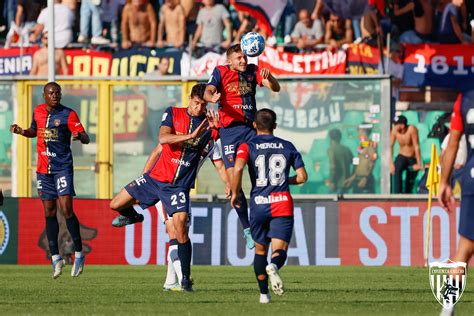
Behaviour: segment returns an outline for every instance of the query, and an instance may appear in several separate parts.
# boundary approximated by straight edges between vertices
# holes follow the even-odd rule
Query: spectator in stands
[[[283,31],[284,43],[287,44],[292,42],[292,33],[294,29],[297,20],[296,11],[295,7],[294,0],[288,0],[288,1],[285,7],[280,21],[283,25]],[[309,14],[307,10],[306,11],[309,19]]]
[[[416,127],[408,124],[406,117],[402,115],[395,118],[390,137],[390,154],[391,160],[390,173],[394,176],[395,184],[394,193],[413,193],[413,187],[418,171],[422,169],[422,167],[418,131]],[[393,160],[393,148],[396,141],[399,143],[399,153],[394,162]],[[405,184],[403,188],[402,180],[403,172],[406,172]]]
[[[241,12],[238,12],[238,18],[240,21],[238,30],[235,31],[235,41],[239,41],[243,35],[249,32],[253,31],[256,25],[257,20],[250,15],[250,14],[243,12],[239,11]]]
[[[339,129],[333,129],[329,131],[330,143],[329,150],[328,148],[327,153],[329,158],[330,166],[330,178],[326,180],[326,184],[330,189],[333,193],[341,194],[346,191],[344,184],[345,180],[350,177],[351,173],[351,169],[352,161],[353,156],[349,148],[341,144],[341,139],[342,135]]]
[[[360,145],[358,149],[358,159],[356,164],[355,162],[355,168],[354,172],[344,183],[345,188],[348,188],[352,186],[353,192],[351,193],[375,193],[375,180],[373,175],[373,171],[377,157],[377,153],[376,149],[377,143],[371,141],[369,137],[371,132],[371,128],[368,128],[363,125],[359,126],[359,133]]]
[[[120,0],[102,0],[101,5],[101,10],[102,32],[102,36],[106,38],[109,36],[112,42],[112,43],[116,44],[118,41],[118,30],[119,20]]]
[[[124,8],[122,14],[121,28],[122,34],[122,48],[127,49],[135,45],[144,45],[148,47],[152,47],[155,45],[156,39],[157,24],[156,15],[152,5],[150,4],[148,0],[127,0],[127,3]]]
[[[54,16],[55,48],[64,48],[72,42],[73,38],[73,34],[72,29],[74,21],[74,14],[68,6],[62,4],[60,0],[55,0],[54,10],[55,14]],[[30,37],[30,42],[33,43],[43,34],[49,31],[47,23],[48,19],[47,7],[41,11],[36,24]]]
[[[17,8],[18,0],[4,0],[3,7],[4,11],[3,14],[5,18],[7,28],[11,28],[11,23],[15,21],[15,17]]]
[[[197,28],[192,43],[192,47],[195,48],[199,42],[199,44],[207,49],[217,51],[221,51],[221,49],[226,49],[231,45],[232,29],[230,21],[230,16],[226,8],[221,4],[215,4],[214,0],[203,0],[204,7],[199,10],[197,18]],[[226,40],[223,36],[224,26],[226,33]]]
[[[80,17],[80,34],[77,41],[80,43],[84,43],[88,42],[89,30],[92,25],[92,33],[91,44],[99,45],[100,44],[108,44],[111,42],[102,36],[102,25],[100,8],[101,0],[81,0]]]
[[[196,21],[198,13],[198,6],[197,1],[193,0],[180,0],[180,3],[184,10],[185,17],[186,21],[186,36],[191,35],[189,34],[194,34],[196,30]]]
[[[335,50],[339,49],[343,45],[352,43],[353,39],[352,23],[350,19],[341,20],[341,18],[331,12],[329,21],[326,24],[325,39],[325,43],[329,45],[329,50]]]
[[[440,24],[438,28],[438,41],[443,44],[467,44],[472,42],[472,37],[462,32],[461,17],[460,7],[463,5],[463,0],[453,0],[445,6],[442,14]]]
[[[74,12],[76,11],[79,0],[63,0],[62,3],[70,8],[70,10]]]
[[[414,17],[413,13],[415,6],[414,0],[394,0],[394,9],[393,14],[394,16],[392,22],[397,27],[398,35],[400,35],[406,32],[414,29]]]
[[[314,46],[323,42],[324,38],[323,27],[321,21],[319,20],[312,21],[309,14],[308,10],[304,9],[299,11],[299,21],[295,26],[293,31],[291,35],[293,41],[296,45],[301,50],[314,48]]]
[[[179,2],[179,0],[165,0],[164,4],[160,10],[160,16],[158,28],[158,40],[157,45],[160,49],[165,46],[172,46],[176,48],[182,47],[184,43],[186,30],[186,25],[184,9]],[[163,40],[164,32],[166,36],[165,40]]]
[[[400,43],[419,44],[432,41],[433,25],[434,12],[433,7],[430,0],[414,0],[414,8],[413,12],[415,29],[413,30],[409,30],[400,35]]]
[[[373,6],[370,6],[362,17],[361,20],[361,33],[363,42],[364,42],[372,46],[378,47],[379,43],[377,42],[383,38],[383,33],[382,28],[380,22],[380,15],[377,8]]]
[[[32,67],[30,75],[35,76],[48,76],[48,34],[47,32],[42,35],[42,47],[34,53]],[[57,74],[66,75],[68,74],[67,62],[66,61],[66,56],[62,48],[55,48],[55,68]]]
[[[18,3],[15,20],[16,25],[19,27],[31,29],[36,25],[37,19],[41,11],[41,10],[45,8],[47,4],[47,0],[19,0]]]

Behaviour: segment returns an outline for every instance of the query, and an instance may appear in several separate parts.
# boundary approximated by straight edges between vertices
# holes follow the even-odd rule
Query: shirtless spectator
[[[380,15],[376,7],[370,6],[362,17],[361,20],[361,31],[363,42],[364,42],[372,46],[378,46],[378,40],[383,38],[383,33],[382,28],[380,22]]]
[[[72,29],[74,21],[74,14],[72,10],[67,6],[62,4],[60,0],[56,0],[54,7],[54,16],[55,48],[64,48],[72,42],[73,38],[73,33]],[[30,42],[33,43],[37,41],[41,34],[48,32],[48,14],[47,7],[40,12],[37,21],[37,23],[33,30],[32,34],[30,36]]]
[[[420,44],[432,41],[434,10],[430,0],[414,0],[414,10],[413,10],[415,29],[413,30],[409,30],[400,35],[400,43],[416,44]]]
[[[446,4],[442,13],[440,24],[438,28],[438,41],[443,44],[468,44],[472,42],[472,37],[462,32],[462,29],[460,21],[461,17],[460,7],[463,5],[464,0],[452,0],[450,3]]]
[[[152,5],[150,4],[148,0],[128,0],[123,10],[122,15],[121,27],[122,37],[122,49],[128,49],[132,47],[132,45],[144,45],[148,47],[154,47],[156,40],[156,36],[157,24],[156,15]]]
[[[33,58],[32,71],[31,69],[30,75],[35,76],[48,76],[48,50],[47,46],[48,42],[48,36],[45,32],[42,37],[42,47],[34,53]],[[57,48],[55,50],[55,68],[57,74],[67,75],[68,71],[66,59],[66,56],[63,49]]]
[[[297,22],[291,35],[293,43],[296,43],[297,48],[301,49],[305,49],[312,48],[316,45],[322,43],[324,39],[323,27],[320,20],[316,20],[312,21],[309,15],[308,9],[301,9],[298,15],[299,21]]]
[[[157,45],[160,49],[165,46],[174,46],[175,48],[179,48],[183,46],[185,38],[186,27],[184,9],[179,2],[179,0],[166,0],[164,4],[160,10],[160,16],[158,28],[158,40]],[[164,33],[166,34],[166,38],[163,41]]]
[[[326,24],[325,39],[325,43],[329,45],[329,50],[335,50],[339,49],[343,45],[352,43],[353,39],[352,22],[350,19],[341,20],[341,18],[331,12],[329,21]]]
[[[203,0],[204,7],[200,8],[197,18],[197,28],[192,43],[192,47],[195,48],[199,42],[205,48],[218,51],[220,47],[226,49],[230,46],[231,42],[232,31],[229,12],[227,10],[222,4],[215,4],[214,0]],[[226,40],[223,39],[223,35],[224,25],[226,32]]]
[[[395,186],[394,193],[412,193],[414,184],[418,171],[422,169],[418,132],[417,128],[411,125],[407,125],[407,120],[405,116],[401,115],[395,118],[390,137],[390,153],[391,161],[390,171],[395,179]],[[393,161],[393,148],[396,141],[399,143],[399,153],[394,162]],[[404,171],[406,171],[406,178],[404,188],[402,182],[402,176]]]

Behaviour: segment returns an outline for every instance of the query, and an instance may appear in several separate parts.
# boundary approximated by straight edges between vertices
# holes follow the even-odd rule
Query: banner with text
[[[365,44],[351,44],[347,51],[348,73],[352,75],[371,74],[378,74],[379,70],[378,68],[380,60],[380,53],[378,49],[369,45]]]
[[[404,68],[403,85],[410,86],[430,86],[454,89],[461,91],[472,88],[474,80],[474,46],[470,45],[448,45],[425,44],[421,45],[405,45],[405,51]]]
[[[423,266],[424,238],[426,230],[427,211],[425,201],[410,202],[394,200],[389,202],[369,201],[295,201],[294,216],[295,223],[292,240],[288,252],[288,264],[301,265],[354,265],[377,266],[387,265],[404,266]],[[137,265],[165,263],[168,240],[164,226],[154,207],[145,210],[137,209],[146,218],[142,224],[117,228],[111,227],[111,221],[117,214],[109,209],[109,200],[84,200],[76,199],[75,212],[80,220],[85,252],[88,264],[128,264]],[[189,233],[193,246],[193,265],[252,265],[253,251],[246,248],[237,214],[226,202],[196,203],[192,207],[192,218]],[[42,212],[37,212],[42,207],[39,199],[18,199],[18,264],[49,264],[50,259]],[[431,231],[429,261],[442,261],[452,257],[455,253],[458,239],[456,228],[459,220],[459,212],[448,213],[438,206],[434,206],[431,213],[432,225]],[[74,250],[63,216],[58,216],[60,227],[59,241],[60,253],[70,261]],[[15,232],[16,224],[12,219],[11,231]]]

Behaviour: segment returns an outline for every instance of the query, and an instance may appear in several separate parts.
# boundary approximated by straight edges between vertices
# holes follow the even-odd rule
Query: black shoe
[[[117,227],[121,227],[132,224],[140,222],[143,222],[144,218],[145,217],[141,214],[137,214],[134,218],[129,218],[125,216],[121,215],[120,215],[113,219],[112,224],[112,226]]]
[[[186,292],[193,292],[193,286],[192,288],[193,282],[187,277],[185,276],[184,275],[181,283],[182,285],[182,290]]]

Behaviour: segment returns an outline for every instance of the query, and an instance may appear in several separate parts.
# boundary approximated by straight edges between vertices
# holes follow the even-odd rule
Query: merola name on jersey
[[[219,108],[220,122],[224,128],[235,122],[239,122],[248,123],[253,122],[255,118],[256,108],[255,94],[257,85],[262,86],[262,78],[259,71],[259,67],[250,63],[244,72],[232,70],[229,65],[222,65],[215,68],[208,82],[208,84],[216,87],[218,93],[222,93],[219,103]]]
[[[37,147],[36,145],[38,159],[37,166],[37,173],[52,174],[65,171],[73,171],[73,161],[71,149],[70,149],[72,133],[84,132],[84,128],[81,123],[75,111],[62,105],[59,105],[48,112],[46,104],[42,104],[37,106],[34,110],[32,121],[30,128],[36,131],[37,135]]]
[[[293,201],[290,193],[288,180],[289,176],[290,168],[298,169],[304,166],[301,155],[296,149],[292,143],[272,135],[257,135],[249,142],[240,145],[237,151],[237,158],[245,159],[247,162],[252,185],[250,204],[251,212],[261,212],[276,217],[293,215]]]
[[[199,137],[182,143],[172,144],[163,144],[161,153],[151,168],[148,172],[151,177],[161,182],[170,183],[177,186],[185,188],[189,188],[193,187],[199,166],[203,159],[212,148],[214,141],[218,136],[217,130],[207,130]],[[162,119],[162,126],[167,126],[172,128],[172,133],[179,135],[191,134],[206,118],[206,114],[196,117],[189,115],[186,108],[168,107],[164,113]]]

